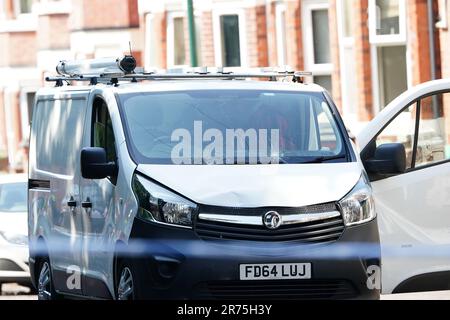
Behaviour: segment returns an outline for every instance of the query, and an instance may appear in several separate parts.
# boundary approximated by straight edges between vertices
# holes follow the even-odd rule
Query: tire
[[[56,292],[54,288],[51,269],[51,265],[48,257],[39,259],[38,267],[38,272],[39,270],[37,281],[37,288],[38,300],[58,300],[62,297]]]
[[[135,284],[137,283],[136,272],[133,271],[132,264],[128,262],[128,261],[124,259],[120,259],[117,264],[116,281],[115,286],[116,300],[138,300],[139,296],[137,295],[136,288]]]

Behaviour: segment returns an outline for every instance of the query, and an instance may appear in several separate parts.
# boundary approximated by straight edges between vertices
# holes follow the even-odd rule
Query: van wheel
[[[136,300],[135,289],[135,283],[132,270],[131,265],[127,263],[124,260],[120,260],[118,266],[117,278],[116,285],[116,294],[117,300]]]
[[[38,300],[54,300],[58,299],[58,295],[54,289],[49,259],[44,257],[39,264],[39,274],[38,278],[37,285]]]

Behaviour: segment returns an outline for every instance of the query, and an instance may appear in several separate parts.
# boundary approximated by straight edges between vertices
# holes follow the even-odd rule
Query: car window
[[[437,93],[432,95],[419,99],[405,109],[387,126],[383,129],[375,139],[376,147],[388,143],[401,143],[405,146],[406,154],[406,169],[416,169],[444,161],[450,159],[450,119],[445,117],[445,107],[446,103],[450,103],[450,93]],[[367,158],[365,152],[363,157]],[[368,148],[373,152],[374,149]]]
[[[27,183],[23,182],[21,183],[14,183],[0,184],[0,212],[22,212],[27,211]]]
[[[126,94],[121,96],[121,105],[126,122],[131,146],[140,163],[189,164],[235,164],[240,159],[245,159],[240,164],[262,163],[262,161],[251,162],[255,159],[279,157],[283,163],[302,163],[323,157],[334,157],[342,155],[341,161],[346,161],[346,151],[343,145],[343,141],[335,119],[322,93],[308,93],[284,91],[237,90],[204,90],[202,91],[187,91]],[[239,130],[243,135],[238,135]]]
[[[100,100],[94,103],[93,124],[93,147],[100,147],[105,149],[107,154],[107,160],[110,162],[116,161],[116,150],[114,134],[111,120],[106,103]]]
[[[417,168],[446,160],[450,159],[450,118],[444,116],[444,105],[450,103],[450,93],[440,93],[421,99],[420,102],[420,123],[418,132],[417,151],[415,166]]]
[[[414,142],[415,128],[416,124],[417,104],[415,103],[404,110],[387,126],[380,132],[376,139],[376,147],[379,147],[381,145],[391,143],[401,143],[404,145],[406,152],[406,169],[412,168],[412,162]]]

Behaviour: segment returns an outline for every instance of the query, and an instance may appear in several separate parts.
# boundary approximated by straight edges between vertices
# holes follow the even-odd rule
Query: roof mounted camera
[[[108,75],[125,76],[123,75],[133,74],[136,67],[136,61],[134,57],[129,55],[119,58],[106,58],[82,60],[64,61],[66,60],[61,61],[56,68],[57,73],[61,76],[72,77],[97,76]]]

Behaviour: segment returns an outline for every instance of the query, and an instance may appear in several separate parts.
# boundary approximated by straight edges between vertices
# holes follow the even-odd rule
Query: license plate
[[[293,279],[311,279],[311,263],[288,263],[284,264],[244,264],[240,265],[240,280],[270,280]]]

